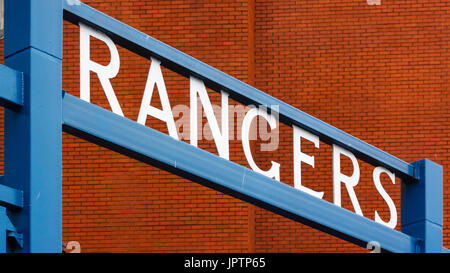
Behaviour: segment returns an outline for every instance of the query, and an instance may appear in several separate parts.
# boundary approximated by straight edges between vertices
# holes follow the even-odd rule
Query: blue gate
[[[443,207],[443,172],[441,166],[426,159],[411,163],[407,163],[252,87],[106,15],[76,0],[5,0],[5,65],[0,65],[0,104],[5,107],[5,173],[0,182],[0,252],[62,252],[62,246],[62,131],[66,132],[238,198],[363,247],[373,241],[378,242],[383,250],[389,252],[446,252],[442,245]],[[386,168],[401,178],[401,232],[397,231],[281,183],[239,165],[89,103],[62,91],[62,20],[77,24],[82,23],[108,35],[115,43],[146,58],[156,58],[164,66],[186,77],[195,76],[216,92],[226,91],[232,99],[246,105],[276,106],[275,110],[283,123],[300,127],[318,136],[326,143],[343,147],[368,163]]]

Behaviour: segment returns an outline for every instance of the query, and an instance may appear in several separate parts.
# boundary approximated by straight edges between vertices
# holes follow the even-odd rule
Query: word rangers
[[[90,103],[90,72],[96,73],[113,112],[124,117],[123,113],[112,86],[110,80],[117,75],[120,67],[120,60],[117,48],[112,40],[105,34],[80,23],[80,98]],[[220,157],[229,160],[228,97],[228,93],[221,91],[221,130],[216,119],[204,82],[190,75],[190,144],[197,147],[198,141],[197,118],[198,96],[202,105]],[[151,116],[166,123],[169,135],[175,139],[179,139],[174,119],[160,65],[160,61],[152,57],[149,71],[137,122],[145,126],[147,117]],[[358,184],[360,177],[360,169],[356,157],[349,151],[333,143],[332,161],[333,165],[333,203],[341,207],[341,189],[344,184],[352,203],[355,213],[363,216],[354,188]],[[245,156],[252,170],[274,179],[280,181],[280,164],[272,160],[270,170],[262,170],[256,164],[251,153],[249,135],[251,122],[258,116],[265,119],[273,131],[277,125],[277,118],[272,114],[267,112],[264,107],[253,107],[246,113],[241,127],[242,137],[242,144]],[[293,132],[293,145],[294,187],[319,199],[323,198],[324,193],[313,190],[302,185],[301,176],[301,162],[307,164],[314,168],[315,162],[314,156],[301,152],[301,138],[313,143],[315,148],[319,148],[319,137],[292,124]],[[375,221],[393,229],[397,226],[397,211],[394,203],[383,187],[380,180],[381,174],[386,174],[394,185],[395,183],[395,174],[383,167],[379,166],[373,169],[373,181],[378,192],[385,201],[390,211],[390,221],[384,221],[375,210]],[[90,36],[98,39],[106,44],[110,52],[111,60],[107,66],[98,64],[90,59]],[[353,174],[349,176],[341,173],[341,156],[349,157],[353,166]],[[158,109],[151,105],[151,98],[156,84],[162,109]]]

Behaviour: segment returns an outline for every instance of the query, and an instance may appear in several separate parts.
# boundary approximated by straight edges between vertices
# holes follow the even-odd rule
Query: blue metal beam
[[[424,159],[413,163],[416,167],[418,183],[402,183],[401,222],[401,228],[403,232],[410,235],[421,239],[419,252],[431,252],[438,253],[442,251],[442,247],[443,237],[442,233],[443,225],[443,167],[427,159]]]
[[[0,64],[0,105],[16,111],[20,109],[23,105],[23,73],[20,72]]]
[[[286,184],[276,181],[237,164],[181,141],[176,140],[167,135],[84,101],[64,92],[63,97],[63,130],[76,136],[178,175],[274,212],[281,215],[364,247],[371,241],[377,241],[383,250],[391,252],[414,252],[416,248],[416,239],[400,232],[388,228],[380,224],[323,200],[311,196]]]
[[[7,249],[7,244],[6,240],[7,236],[7,211],[5,207],[0,206],[0,253],[6,253]]]
[[[23,191],[19,190],[3,185],[3,181],[4,177],[2,175],[0,178],[0,206],[9,207],[7,208],[15,209],[19,209],[23,207]]]
[[[16,227],[13,225],[8,216],[6,207],[0,206],[0,253],[4,253],[7,252],[8,247],[7,246],[7,238],[11,238],[16,244],[20,248],[24,247],[23,246],[23,235],[20,233],[18,233]]]
[[[160,60],[162,65],[186,77],[195,76],[203,80],[207,86],[216,91],[227,91],[231,98],[244,104],[262,105],[279,113],[280,120],[289,126],[294,124],[319,136],[321,140],[329,144],[334,143],[352,152],[361,159],[377,166],[383,166],[395,172],[398,176],[409,180],[415,179],[413,166],[330,125],[301,111],[290,105],[285,103],[210,66],[141,32],[78,1],[67,0],[63,1],[64,19],[76,24],[82,22],[95,28],[105,33],[118,44],[146,58],[154,57]],[[270,108],[274,106],[279,110]]]
[[[17,112],[5,108],[4,139],[5,147],[4,156],[5,174],[4,185],[23,191],[23,208],[18,212],[13,212],[9,215],[12,222],[19,232],[23,234],[23,249],[18,249],[19,252],[62,252],[62,123],[61,118],[62,108],[61,90],[62,78],[62,0],[5,0],[5,36],[4,47],[5,63],[8,67],[23,72],[24,99],[22,109]],[[13,238],[19,238],[12,233]]]

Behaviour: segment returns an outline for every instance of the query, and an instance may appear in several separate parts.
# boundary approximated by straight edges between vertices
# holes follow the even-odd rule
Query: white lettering
[[[375,211],[375,221],[393,229],[396,227],[397,223],[397,211],[394,203],[390,197],[386,192],[381,183],[380,178],[381,174],[384,173],[388,175],[394,185],[395,183],[395,174],[383,167],[376,167],[373,172],[373,179],[375,186],[377,190],[386,202],[389,208],[390,214],[390,220],[387,222],[383,221],[379,215],[377,211]]]
[[[319,148],[319,138],[316,136],[294,125],[293,126],[293,130],[294,130],[293,134],[294,156],[294,187],[320,199],[322,199],[324,192],[318,192],[310,189],[302,185],[301,180],[301,163],[303,162],[313,167],[313,169],[315,165],[314,156],[310,156],[302,152],[301,151],[301,138],[307,139],[311,142],[313,142],[316,148]]]
[[[106,35],[87,26],[80,22],[80,94],[80,98],[90,103],[90,70],[96,73],[99,79],[111,108],[113,112],[119,115],[124,116],[111,84],[110,79],[115,77],[118,73],[120,66],[120,58],[116,47],[113,41]],[[104,42],[109,48],[111,58],[110,62],[106,67],[90,60],[90,36],[94,37]]]
[[[137,122],[144,125],[146,124],[147,116],[149,115],[154,117],[162,121],[166,122],[169,134],[171,136],[176,139],[178,139],[178,136],[175,124],[174,119],[169,100],[160,65],[160,61],[153,58],[151,58],[151,64],[148,75],[147,82],[145,88],[140,110]],[[162,110],[156,108],[150,105],[155,84],[156,84],[162,107]]]
[[[202,81],[191,76],[190,79],[190,118],[190,133],[191,135],[190,140],[192,145],[197,147],[198,143],[197,98],[197,93],[203,107],[209,125],[219,154],[222,158],[229,159],[229,141],[228,118],[228,93],[224,92],[221,92],[221,100],[222,104],[221,109],[222,109],[221,118],[222,132],[220,132],[218,123],[215,117],[214,112],[205,87]]]
[[[341,183],[344,183],[356,213],[363,216],[361,209],[354,190],[354,187],[358,184],[360,176],[360,172],[359,165],[357,161],[355,156],[350,152],[334,144],[333,145],[333,178],[334,204],[341,207]],[[347,156],[352,161],[353,167],[353,172],[352,176],[348,176],[341,173],[341,165],[340,156],[342,155]]]
[[[253,108],[248,112],[244,118],[242,126],[242,143],[245,156],[251,168],[255,171],[269,177],[280,181],[280,164],[271,160],[272,166],[268,171],[261,170],[256,164],[252,156],[250,146],[249,137],[249,133],[252,120],[259,115],[260,116],[266,119],[269,125],[272,130],[276,128],[277,124],[275,117],[273,115],[269,115],[266,111],[264,111],[259,108]]]

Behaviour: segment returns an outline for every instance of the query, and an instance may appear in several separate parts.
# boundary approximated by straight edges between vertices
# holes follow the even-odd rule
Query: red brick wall
[[[86,1],[87,4],[245,82],[408,162],[428,158],[444,166],[444,246],[450,247],[448,232],[449,205],[449,105],[448,91],[449,29],[449,2],[442,0],[402,1],[382,0],[381,6],[369,6],[365,0],[325,1],[272,1],[268,0],[190,1]],[[264,210],[69,135],[63,135],[63,241],[80,241],[82,252],[354,252],[365,250]],[[126,117],[136,121],[148,72],[150,61],[119,47],[121,66],[118,76],[112,80],[112,85]],[[316,157],[315,169],[303,164],[303,184],[315,190],[325,192],[324,199],[332,203],[331,147],[321,141],[319,150],[305,140],[301,149]],[[281,180],[293,186],[292,145],[292,128],[280,124],[280,146],[275,152],[260,152],[261,141],[252,142],[258,166],[265,169],[273,160],[281,164]],[[63,88],[72,94],[79,96],[79,27],[64,22]],[[365,217],[373,219],[376,209],[386,221],[390,213],[384,201],[376,191],[371,178],[373,167],[360,161],[361,179],[355,190]],[[163,73],[172,107],[181,104],[189,105],[189,81],[164,68]],[[91,101],[109,110],[109,105],[96,76],[91,74]],[[99,63],[108,63],[109,52],[104,44],[92,40],[92,58]],[[233,140],[230,144],[230,160],[248,167],[242,152],[241,141]],[[393,186],[385,176],[382,184],[394,200],[400,217],[400,180]],[[146,125],[166,133],[166,124],[150,117]],[[217,154],[214,141],[200,141],[199,147]],[[353,209],[347,194],[343,191],[343,208]],[[214,92],[208,92],[212,102],[220,106],[220,96]],[[159,99],[155,92],[151,103],[158,107]],[[345,165],[344,172],[351,173],[352,169]]]
[[[249,248],[249,205],[241,201],[126,157],[66,135],[64,141],[63,235],[65,241],[76,240],[80,242],[83,251],[125,251],[138,252],[193,251],[246,252]],[[244,81],[249,80],[248,11],[248,3],[240,1],[212,2],[205,1],[94,1],[84,2],[176,48]],[[111,82],[126,117],[136,121],[150,65],[150,61],[120,47],[121,68],[119,75]],[[78,27],[64,23],[64,89],[78,96],[79,85]],[[163,73],[172,107],[180,104],[189,105],[189,80],[163,68]],[[92,102],[110,109],[97,78],[92,77]],[[103,54],[110,54],[102,42],[93,45],[93,60],[106,62]],[[146,125],[167,133],[166,124],[156,119],[149,118]],[[238,145],[232,145],[230,153],[233,161],[245,164]],[[216,153],[214,141],[201,141],[198,146]],[[220,105],[220,96],[210,91],[211,102]],[[159,108],[159,98],[154,91],[152,105]]]
[[[444,204],[445,210],[444,245],[449,245],[448,228],[449,182],[449,105],[448,90],[449,18],[449,3],[445,1],[392,1],[382,0],[381,6],[370,6],[363,0],[329,1],[276,1],[256,0],[255,48],[256,64],[255,83],[256,87],[302,110],[408,162],[428,158],[444,166]],[[356,249],[337,240],[262,210],[257,210],[256,251],[355,251]],[[319,151],[312,149],[313,145],[305,141],[305,148],[310,148],[316,156],[316,169],[304,165],[304,184],[316,190],[325,191],[324,199],[332,202],[331,149],[321,142]],[[361,170],[361,179],[355,190],[365,216],[374,219],[374,210],[383,210],[385,221],[389,216],[386,205],[374,188],[371,176],[372,168],[366,164]],[[288,154],[292,149],[292,133],[290,128],[285,128],[281,142],[285,146],[273,154],[259,153],[262,161],[274,160],[282,164],[285,175],[281,175],[281,180],[293,184],[291,156],[285,159],[284,149]],[[383,181],[383,186],[395,201],[399,214],[400,180],[393,185],[388,181]],[[343,196],[343,206],[352,209],[349,198]]]

